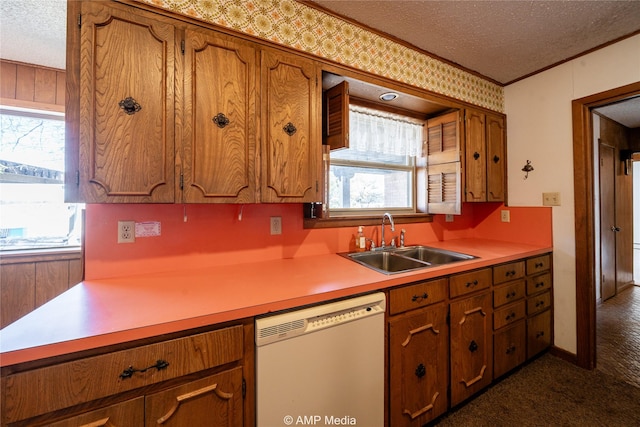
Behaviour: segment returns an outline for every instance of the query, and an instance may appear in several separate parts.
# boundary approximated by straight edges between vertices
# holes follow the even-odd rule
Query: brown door
[[[599,147],[600,159],[600,241],[601,285],[601,298],[603,301],[616,295],[616,258],[615,205],[615,148],[600,143]]]

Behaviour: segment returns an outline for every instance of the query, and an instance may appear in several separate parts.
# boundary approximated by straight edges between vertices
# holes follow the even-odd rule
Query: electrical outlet
[[[445,222],[454,222],[454,216],[451,214],[446,214],[445,217]]]
[[[282,234],[282,222],[281,217],[271,217],[270,220],[270,231],[271,235],[278,235]]]
[[[504,222],[510,222],[510,211],[508,210],[502,210],[501,213],[501,221]]]
[[[543,206],[560,206],[560,193],[556,192],[552,192],[548,193],[543,193]]]
[[[117,239],[118,243],[135,243],[135,221],[118,221],[118,234]]]

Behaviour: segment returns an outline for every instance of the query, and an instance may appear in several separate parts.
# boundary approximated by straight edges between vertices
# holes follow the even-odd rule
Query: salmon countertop
[[[259,315],[381,289],[550,252],[552,248],[516,243],[474,239],[462,239],[442,242],[432,242],[427,245],[475,255],[477,259],[406,273],[387,275],[375,271],[335,254],[266,261],[256,263],[118,278],[84,281],[0,331],[0,366],[7,366],[126,342]]]

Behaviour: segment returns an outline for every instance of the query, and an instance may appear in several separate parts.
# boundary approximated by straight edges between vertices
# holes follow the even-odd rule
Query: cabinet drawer
[[[551,276],[549,272],[544,274],[528,278],[527,283],[527,294],[530,295],[538,293],[547,290],[551,288]]]
[[[243,326],[232,327],[191,336],[87,358],[7,376],[3,386],[3,395],[5,399],[5,420],[9,422],[23,419],[50,412],[77,404],[182,376],[242,359],[243,355]],[[161,369],[151,368],[143,372],[133,372],[128,378],[125,373],[128,368],[143,369],[155,365],[159,361],[165,361],[169,364]],[[42,397],[39,399],[33,399],[34,394]]]
[[[425,306],[445,300],[446,296],[447,278],[422,282],[399,288],[393,289],[389,292],[389,299],[390,315],[401,313],[413,309]]]
[[[512,304],[500,309],[494,311],[494,330],[496,330],[513,323],[517,321],[526,317],[526,312],[525,314],[526,307],[525,302],[523,299],[522,301]]]
[[[551,306],[551,293],[549,291],[530,297],[527,301],[527,314],[530,316],[534,314],[538,313],[547,309]]]
[[[494,289],[493,296],[493,303],[495,308],[502,306],[502,305],[516,301],[524,297],[525,295],[526,284],[525,280],[518,280],[518,281],[503,285]]]
[[[527,358],[531,358],[551,345],[551,311],[547,310],[528,319],[527,322]]]
[[[505,282],[518,279],[523,278],[525,274],[525,261],[519,261],[517,262],[509,263],[496,266],[493,268],[494,272],[494,284],[504,283]]]
[[[467,273],[463,273],[451,276],[449,280],[450,290],[450,297],[453,298],[483,289],[490,288],[492,281],[492,270],[488,268],[486,269],[478,270]]]
[[[550,270],[550,265],[551,259],[549,254],[544,255],[528,259],[526,262],[526,274],[529,275],[544,271]]]
[[[511,326],[501,330],[494,335],[494,378],[498,378],[523,363],[526,358],[526,325],[525,321],[520,321]]]

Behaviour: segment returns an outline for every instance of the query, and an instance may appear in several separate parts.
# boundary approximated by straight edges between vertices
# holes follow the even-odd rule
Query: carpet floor
[[[470,402],[435,422],[439,426],[626,426],[640,426],[640,388],[598,370],[585,370],[547,353],[493,386]]]

